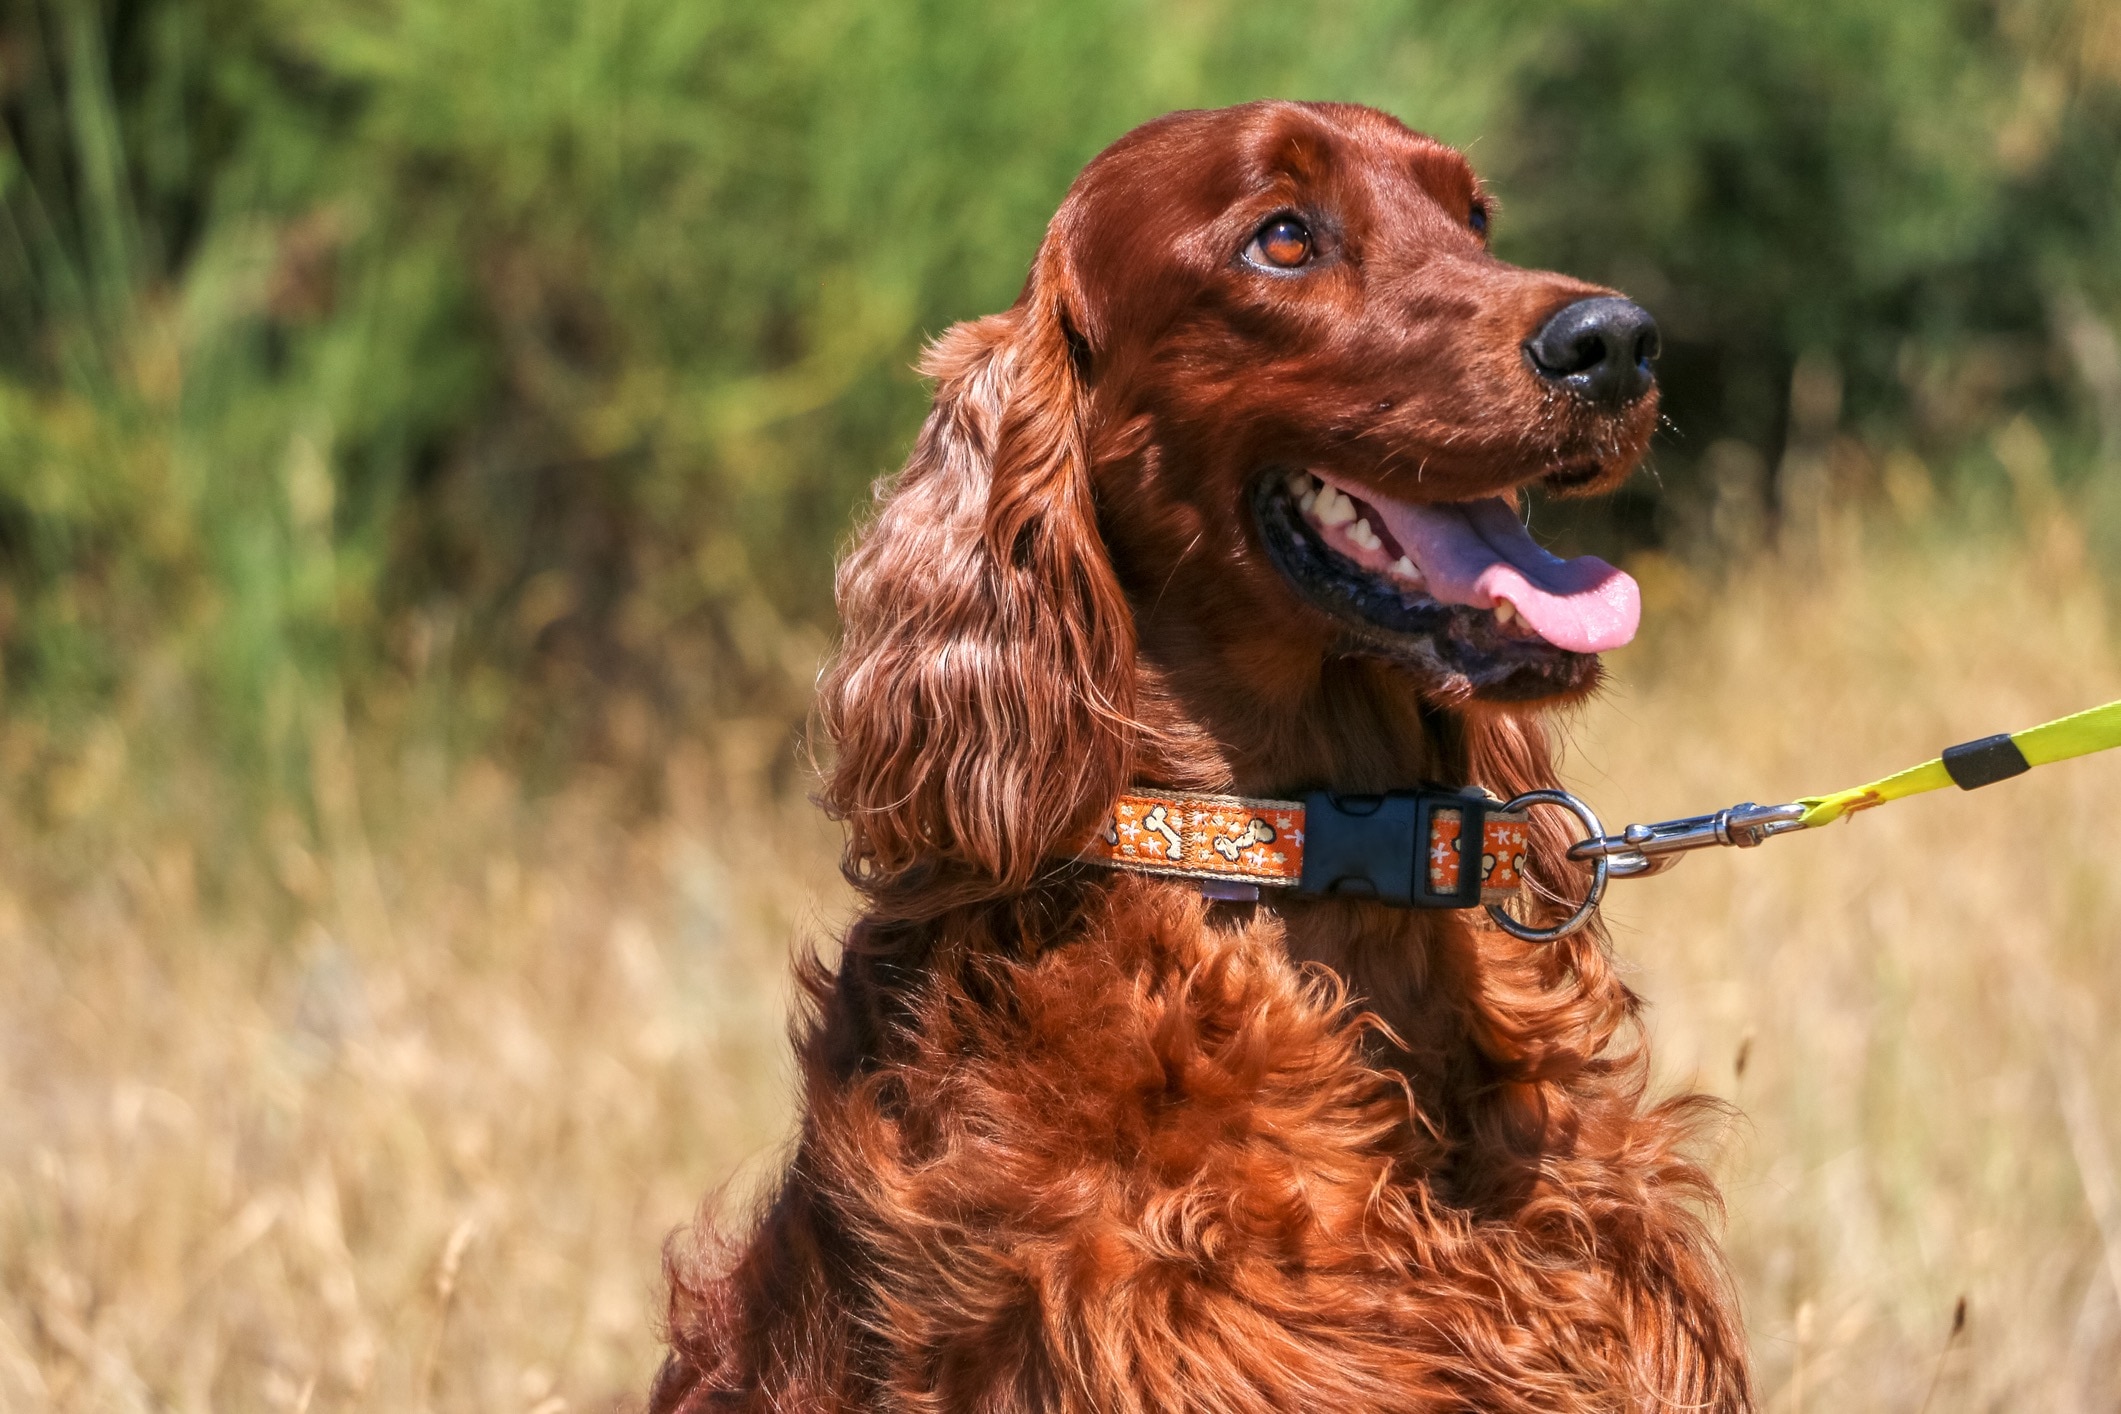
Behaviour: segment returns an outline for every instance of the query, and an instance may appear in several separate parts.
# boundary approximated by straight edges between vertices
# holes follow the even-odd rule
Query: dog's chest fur
[[[1289,932],[1275,911],[1216,908],[1163,881],[1121,879],[1089,905],[1073,937],[1024,960],[957,965],[937,956],[883,1009],[894,1016],[881,1056],[850,1066],[844,1031],[857,1025],[845,974],[805,1051],[809,1110],[792,1188],[722,1289],[739,1303],[720,1349],[728,1391],[833,1387],[829,1407],[960,1409],[1629,1409],[1681,1367],[1713,1364],[1683,1328],[1690,1285],[1714,1278],[1694,1257],[1695,1219],[1659,1181],[1677,1127],[1654,1121],[1594,1063],[1564,1086],[1522,1079],[1523,1056],[1488,1056],[1477,994],[1478,942],[1470,927],[1379,911],[1340,929],[1339,966],[1393,945],[1431,953],[1385,1021],[1352,997],[1336,968],[1293,960]],[[831,1249],[797,1312],[736,1287],[777,1278],[764,1268],[812,1259]],[[1643,1348],[1644,1308],[1665,1304],[1671,1348]],[[810,1342],[806,1375],[777,1365]],[[1297,921],[1297,934],[1320,933],[1330,914]],[[779,1353],[753,1348],[770,1330]]]

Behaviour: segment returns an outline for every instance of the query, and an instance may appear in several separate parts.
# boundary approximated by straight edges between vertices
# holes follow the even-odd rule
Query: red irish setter
[[[1639,462],[1655,420],[1655,325],[1612,291],[1503,263],[1488,251],[1489,200],[1461,155],[1368,108],[1274,102],[1163,117],[1114,143],[1072,185],[1013,308],[949,330],[926,359],[936,399],[916,447],[839,572],[844,644],[821,689],[835,756],[824,800],[848,827],[847,872],[866,902],[836,968],[805,966],[801,1136],[771,1202],[739,1232],[702,1222],[670,1247],[670,1354],[651,1397],[654,1411],[1740,1411],[1751,1404],[1742,1326],[1704,1216],[1717,1198],[1686,1150],[1707,1100],[1648,1101],[1637,1005],[1594,930],[1535,945],[1467,913],[1277,892],[1254,904],[1079,858],[1131,786],[1273,798],[1312,787],[1369,793],[1434,781],[1515,794],[1554,779],[1539,711],[1594,687],[1600,652],[1634,632],[1634,583],[1601,562],[1548,557],[1517,523],[1518,488],[1609,489]],[[1576,886],[1558,821],[1535,821],[1529,874],[1557,895]]]

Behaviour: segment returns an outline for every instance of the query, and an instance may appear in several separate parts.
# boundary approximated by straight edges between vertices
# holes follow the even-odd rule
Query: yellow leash
[[[2114,702],[2016,733],[1995,736],[1949,748],[1938,758],[1859,787],[1795,802],[1806,808],[1796,823],[1805,828],[1820,827],[1851,813],[1953,784],[1970,790],[2021,774],[2030,768],[2121,746],[2121,702]]]
[[[1605,835],[1587,805],[1564,791],[1534,792],[1504,806],[1512,812],[1538,803],[1559,806],[1576,815],[1590,833],[1569,849],[1570,858],[1592,864],[1592,881],[1586,896],[1567,920],[1553,928],[1529,929],[1491,907],[1499,923],[1522,937],[1547,941],[1580,928],[1596,909],[1609,878],[1643,877],[1669,869],[1685,852],[1716,846],[1754,847],[1778,835],[1817,827],[1888,802],[1953,785],[1969,791],[2020,775],[2034,767],[2121,746],[2121,702],[2114,702],[2016,733],[1997,735],[1949,747],[1938,758],[1872,782],[1834,793],[1766,807],[1747,802],[1709,814],[1625,827],[1619,834]]]

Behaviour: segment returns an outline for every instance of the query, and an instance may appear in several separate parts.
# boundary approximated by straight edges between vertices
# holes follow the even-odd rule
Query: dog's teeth
[[[1515,617],[1517,612],[1514,605],[1506,599],[1496,599],[1493,608],[1493,613],[1499,624],[1508,625]]]
[[[1307,490],[1298,498],[1298,505],[1301,512],[1307,516],[1312,515],[1318,499],[1318,493],[1314,490]]]
[[[1357,520],[1347,533],[1349,539],[1361,548],[1374,551],[1381,548],[1381,540],[1365,518]]]
[[[1356,519],[1357,513],[1352,499],[1328,484],[1318,492],[1317,517],[1321,524],[1329,528],[1345,525]]]
[[[1407,556],[1403,555],[1390,567],[1391,572],[1398,578],[1409,581],[1418,581],[1423,578],[1420,571]]]
[[[1301,497],[1312,489],[1312,478],[1306,473],[1299,471],[1289,472],[1284,481],[1290,495]]]

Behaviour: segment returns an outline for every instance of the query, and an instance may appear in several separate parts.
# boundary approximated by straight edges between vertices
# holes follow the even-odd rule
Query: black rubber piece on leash
[[[1963,790],[1973,790],[2030,771],[2030,764],[2009,734],[2000,734],[1946,748],[1942,754],[1942,761],[1952,780]]]

